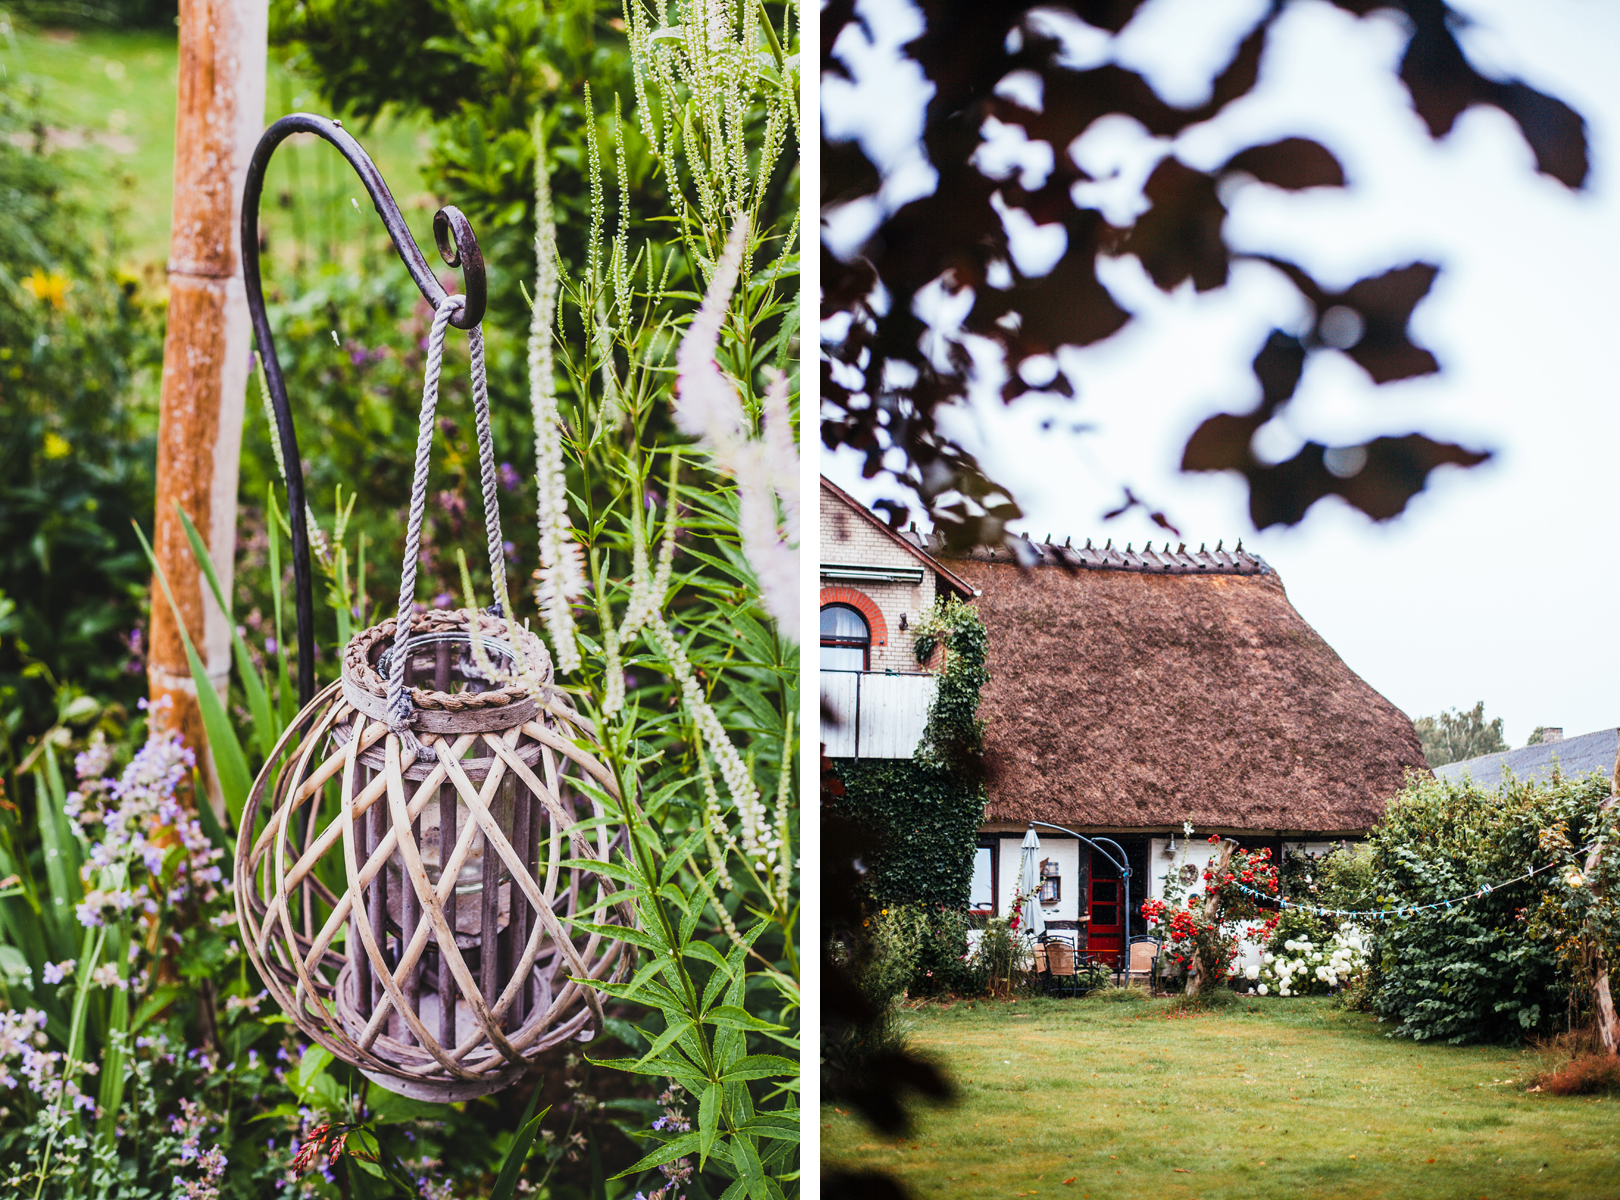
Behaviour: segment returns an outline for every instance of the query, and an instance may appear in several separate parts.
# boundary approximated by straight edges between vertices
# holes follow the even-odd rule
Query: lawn
[[[65,151],[83,176],[76,190],[98,210],[122,210],[123,241],[117,260],[135,272],[162,267],[167,257],[172,198],[178,47],[173,33],[45,30],[19,30],[0,38],[0,79],[37,93],[44,107],[50,144]],[[354,252],[356,234],[387,244],[359,182],[335,150],[302,137],[278,150],[266,181],[265,214],[273,263],[289,264],[297,257],[319,259]],[[353,130],[377,162],[420,241],[431,247],[431,213],[419,167],[425,160],[425,121],[382,119],[373,128]],[[323,111],[305,82],[287,71],[272,50],[268,72],[265,124],[291,111]],[[365,219],[349,204],[350,196],[359,200]]]
[[[1524,1080],[1549,1061],[1533,1050],[1504,1047],[1452,1047],[1389,1039],[1371,1016],[1339,1010],[1330,999],[1244,1000],[1213,1012],[1179,1013],[1168,1000],[1133,1003],[1036,998],[1007,1003],[961,1002],[909,1012],[912,1047],[945,1063],[961,1094],[951,1108],[923,1108],[911,1137],[879,1138],[853,1114],[823,1106],[822,1163],[893,1172],[919,1197],[953,1195],[1148,1197],[1178,1200],[1406,1197],[1442,1198],[1613,1197],[1620,1195],[1620,1098],[1560,1098],[1526,1091]]]

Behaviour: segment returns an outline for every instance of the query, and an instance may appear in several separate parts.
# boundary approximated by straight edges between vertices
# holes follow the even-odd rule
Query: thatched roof
[[[1041,819],[1064,825],[1124,829],[1178,828],[1185,819],[1202,828],[1277,833],[1349,834],[1370,829],[1410,768],[1427,769],[1410,719],[1358,677],[1292,607],[1274,570],[1245,551],[1162,552],[1076,551],[1024,542],[1014,551],[980,549],[951,562],[959,575],[982,592],[976,602],[989,630],[989,674],[981,702],[991,779],[986,821],[993,824]]]

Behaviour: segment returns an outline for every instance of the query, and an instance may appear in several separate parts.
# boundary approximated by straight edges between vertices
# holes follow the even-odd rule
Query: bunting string
[[[1346,917],[1353,919],[1387,919],[1412,916],[1431,911],[1448,910],[1457,905],[1480,899],[1497,891],[1528,880],[1561,864],[1554,862],[1538,867],[1512,878],[1487,885],[1448,900],[1377,910],[1352,910],[1328,908],[1267,895],[1242,883],[1235,885],[1244,893],[1261,901],[1278,904],[1282,909],[1305,912],[1320,916]],[[1578,854],[1588,854],[1594,847],[1595,843],[1581,849]]]

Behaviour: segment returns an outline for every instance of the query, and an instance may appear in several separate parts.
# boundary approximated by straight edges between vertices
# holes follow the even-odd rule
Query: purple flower
[[[509,491],[516,490],[520,483],[519,476],[509,462],[502,462],[499,467],[498,471],[501,484]]]
[[[516,561],[517,557],[517,551],[514,543],[508,540],[502,543],[504,555],[509,560]]]
[[[60,963],[45,963],[42,969],[43,979],[46,984],[60,984],[66,976],[71,973],[75,965],[72,960],[65,960]]]
[[[278,644],[275,638],[271,637],[266,637],[264,644],[264,649],[267,654],[273,655],[278,652]]]
[[[450,607],[452,603],[452,596],[447,592],[442,592],[435,596],[433,603],[434,607],[442,609]]]

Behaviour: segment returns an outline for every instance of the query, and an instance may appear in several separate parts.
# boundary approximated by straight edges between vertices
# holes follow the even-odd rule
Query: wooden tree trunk
[[[171,241],[168,268],[169,303],[161,387],[154,551],[173,591],[183,624],[207,667],[211,683],[224,696],[230,668],[230,633],[226,618],[208,594],[174,505],[178,502],[202,534],[228,600],[231,588],[240,443],[251,346],[251,333],[237,250],[240,199],[248,161],[264,125],[268,0],[180,0],[179,73]],[[194,684],[173,612],[153,579],[148,676],[150,699],[168,697],[174,706],[166,718],[198,752],[216,811],[222,810],[218,782],[207,754]]]
[[[1609,981],[1609,967],[1600,945],[1594,941],[1595,948],[1594,979],[1594,996],[1597,1015],[1598,1032],[1606,1053],[1611,1056],[1620,1055],[1620,1022],[1617,1017]],[[1604,849],[1603,843],[1599,840],[1592,848],[1585,865],[1585,873],[1589,881],[1599,865]],[[1611,785],[1612,797],[1601,806],[1600,813],[1612,808],[1620,798],[1620,760],[1617,760],[1615,778]]]
[[[1206,883],[1202,904],[1204,921],[1212,921],[1218,917],[1219,907],[1215,892],[1218,881],[1226,871],[1238,843],[1230,839],[1223,839],[1216,857],[1211,863],[1210,872],[1211,878]],[[1192,968],[1189,972],[1187,991],[1188,996],[1196,996],[1214,976],[1217,964],[1212,961],[1206,963],[1202,950],[1195,958]]]

